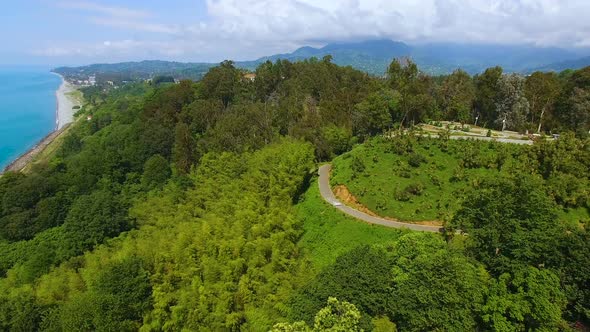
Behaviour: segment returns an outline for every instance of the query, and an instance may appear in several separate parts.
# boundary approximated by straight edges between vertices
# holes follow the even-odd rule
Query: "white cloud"
[[[116,17],[134,19],[140,19],[150,17],[151,15],[149,12],[141,10],[126,8],[127,7],[108,6],[93,2],[87,1],[83,1],[69,0],[67,1],[62,1],[58,2],[58,6],[62,8],[69,9],[80,10],[94,13],[98,13],[109,16]]]
[[[90,19],[90,22],[100,25],[104,26],[108,26],[128,30],[134,30],[148,32],[168,34],[176,34],[181,32],[180,28],[176,26],[165,24],[151,23],[143,21],[134,21],[126,19],[114,18],[106,17],[95,17]]]
[[[207,0],[209,11],[221,32],[274,40],[288,39],[298,41],[314,40],[351,39],[369,36],[382,37],[412,41],[500,42],[505,43],[518,43],[525,42],[543,45],[554,45],[571,46],[590,33],[589,17],[590,1],[584,0],[427,0],[420,1],[410,0],[349,0],[339,1],[317,0]]]
[[[87,12],[92,15],[87,20],[94,24],[118,28],[126,30],[132,30],[156,33],[171,34],[179,33],[179,28],[175,26],[167,24],[155,23],[151,21],[153,14],[147,11],[122,7],[107,6],[92,2],[84,1],[61,1],[58,6],[65,9]]]
[[[44,53],[59,56],[65,53],[99,56],[106,55],[145,57],[149,55],[199,61],[216,61],[228,58],[243,60],[278,52],[290,51],[297,47],[305,45],[318,45],[331,41],[373,38],[386,38],[410,42],[427,42],[448,41],[462,43],[503,43],[534,44],[543,46],[584,47],[590,46],[590,26],[588,14],[590,10],[590,1],[584,0],[340,0],[206,0],[208,19],[183,25],[161,22],[176,22],[174,17],[161,17],[146,11],[120,7],[104,6],[91,2],[69,1],[60,3],[61,7],[91,13],[90,23],[121,29],[122,34],[128,32],[130,38],[105,44],[101,42],[48,49]],[[134,36],[133,32],[146,32],[143,37]]]

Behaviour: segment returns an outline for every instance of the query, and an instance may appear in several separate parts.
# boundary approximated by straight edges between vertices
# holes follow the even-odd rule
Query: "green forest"
[[[282,60],[260,64],[252,81],[229,60],[209,70],[200,81],[133,83],[109,90],[93,87],[83,89],[86,104],[56,153],[24,173],[6,173],[0,177],[0,331],[526,331],[568,331],[590,327],[590,241],[588,211],[590,204],[590,68],[558,73],[537,72],[525,77],[493,67],[474,77],[459,69],[449,76],[426,76],[409,60],[393,60],[385,77],[375,77],[349,67],[336,66],[330,56],[293,63]],[[444,154],[455,161],[457,184],[439,174],[439,186],[463,184],[460,197],[441,210],[434,202],[425,215],[444,212],[445,234],[428,234],[368,225],[344,216],[319,197],[316,174],[318,163],[344,159],[343,169],[358,179],[366,178],[381,161],[407,160],[410,173],[438,164]],[[560,134],[560,139],[536,142],[531,147],[515,147],[505,144],[450,140],[448,136],[427,139],[411,131],[418,123],[446,120],[529,133]],[[407,165],[388,169],[397,176]],[[465,176],[481,168],[482,177]],[[394,203],[396,194],[381,196]]]

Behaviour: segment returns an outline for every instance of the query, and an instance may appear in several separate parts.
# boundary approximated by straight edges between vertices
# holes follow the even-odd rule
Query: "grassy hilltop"
[[[531,155],[535,153],[535,147],[501,143],[466,140],[453,140],[422,137],[405,136],[391,139],[375,138],[336,158],[333,163],[333,173],[330,181],[340,196],[351,204],[362,205],[379,215],[407,221],[448,221],[460,207],[470,190],[479,186],[482,182],[509,175],[521,169],[526,169],[536,173],[540,173],[538,162],[533,160]],[[573,180],[574,174],[567,174],[561,179],[554,177],[545,180],[544,185],[548,193],[560,204],[559,213],[563,220],[572,221],[589,220],[590,216],[583,200],[576,197],[562,197],[569,191],[571,196],[583,193],[588,184],[583,178]],[[560,184],[570,188],[556,188]]]

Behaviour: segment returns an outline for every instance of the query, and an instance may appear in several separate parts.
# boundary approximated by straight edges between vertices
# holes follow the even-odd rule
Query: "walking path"
[[[473,139],[485,141],[495,141],[503,143],[515,144],[524,145],[532,145],[535,143],[531,140],[512,139],[510,138],[497,138],[493,137],[477,136],[450,136],[450,139],[460,140],[463,139]],[[431,137],[435,137],[437,136],[433,136]]]
[[[371,224],[375,224],[393,228],[405,228],[418,231],[431,232],[438,233],[444,230],[441,226],[431,226],[414,224],[395,221],[369,215],[365,213],[345,205],[337,199],[332,191],[329,180],[330,176],[331,167],[330,163],[319,167],[319,187],[321,195],[325,201],[332,205],[337,209],[348,215],[360,220]]]

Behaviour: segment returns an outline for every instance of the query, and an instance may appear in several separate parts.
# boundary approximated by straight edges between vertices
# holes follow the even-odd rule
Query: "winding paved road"
[[[330,178],[331,164],[327,164],[319,167],[319,187],[322,198],[334,207],[344,213],[357,219],[371,224],[375,224],[393,228],[405,228],[417,231],[432,232],[438,233],[444,231],[444,228],[439,226],[431,226],[414,224],[395,221],[369,215],[344,204],[337,199],[331,189],[330,182],[329,183]],[[487,141],[496,141],[504,143],[527,145],[531,145],[535,142],[528,140],[523,140],[504,138],[497,138],[478,136],[451,136],[450,139],[473,139]]]
[[[319,167],[319,185],[320,193],[324,200],[326,201],[337,209],[348,215],[360,220],[371,224],[375,224],[393,228],[405,228],[417,231],[431,232],[438,233],[444,230],[441,226],[432,226],[413,224],[394,221],[369,215],[365,213],[352,208],[344,204],[337,199],[331,189],[329,180],[330,176],[331,167],[330,163]]]

